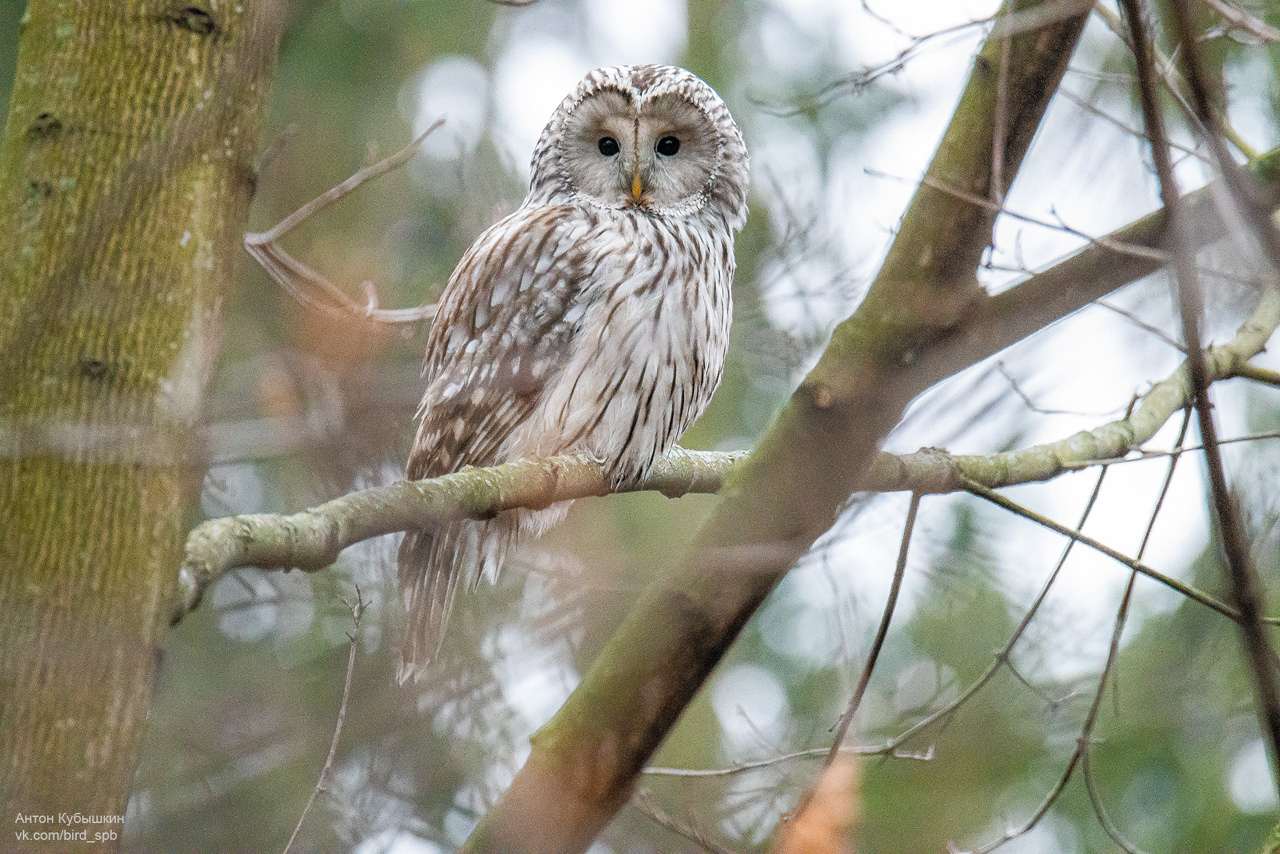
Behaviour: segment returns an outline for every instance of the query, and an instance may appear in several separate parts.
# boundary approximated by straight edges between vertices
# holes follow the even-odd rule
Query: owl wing
[[[566,364],[575,323],[581,318],[581,307],[574,307],[585,285],[594,279],[599,262],[582,249],[582,239],[593,225],[580,210],[564,206],[522,208],[487,231],[470,247],[451,276],[429,336],[424,373],[429,380],[419,412],[420,422],[406,472],[414,480],[454,472],[466,465],[484,466],[508,461],[498,457],[501,444],[534,410],[546,385]]]
[[[467,465],[484,466],[508,461],[499,457],[504,441],[534,413],[546,386],[566,365],[575,326],[582,316],[581,292],[597,276],[599,263],[583,248],[593,223],[581,211],[567,207],[522,208],[487,231],[468,249],[450,278],[429,335],[424,372],[429,381],[419,411],[420,421],[406,471],[408,479],[420,479],[454,472]],[[492,563],[495,572],[516,529],[497,520],[487,525],[485,534],[460,522],[434,530],[407,532],[399,551],[399,578],[409,617],[401,655],[399,681],[421,678],[439,650],[444,628],[463,569],[463,555]],[[484,536],[491,540],[481,548],[469,540]]]

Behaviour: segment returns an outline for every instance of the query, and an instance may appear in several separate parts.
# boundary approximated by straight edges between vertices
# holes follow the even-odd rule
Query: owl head
[[[543,132],[532,158],[532,178],[528,204],[582,204],[616,210],[632,210],[656,216],[715,217],[736,231],[745,223],[749,165],[743,140],[723,101],[709,85],[685,69],[670,66],[642,65],[598,69],[588,74],[558,107]]]

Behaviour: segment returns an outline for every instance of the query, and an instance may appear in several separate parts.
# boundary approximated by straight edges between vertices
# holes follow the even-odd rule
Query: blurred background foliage
[[[723,387],[686,446],[748,448],[862,291],[960,90],[978,26],[921,44],[897,70],[869,81],[858,76],[912,46],[911,37],[991,14],[996,4],[915,2],[879,9],[895,26],[839,0],[548,0],[524,9],[471,0],[317,0],[292,3],[273,95],[251,228],[265,228],[445,114],[447,123],[410,165],[315,217],[286,240],[290,249],[354,295],[371,280],[387,308],[432,300],[470,240],[520,202],[539,125],[582,73],[597,65],[656,60],[686,65],[725,95],[754,155],[751,221],[739,239],[734,344]],[[243,571],[224,579],[169,638],[127,825],[130,851],[282,849],[319,774],[339,708],[357,587],[365,603],[350,702],[331,783],[301,832],[304,850],[435,852],[453,850],[527,757],[529,736],[558,708],[647,579],[690,538],[711,499],[635,495],[579,502],[568,522],[518,556],[497,585],[458,600],[435,681],[398,689],[392,663],[402,616],[394,587],[394,537],[347,550],[334,569],[311,576]],[[904,495],[861,499],[768,600],[655,759],[655,766],[736,770],[711,777],[650,776],[644,783],[664,809],[733,850],[760,850],[820,766],[815,756],[735,767],[830,745],[830,730],[850,696],[884,602],[906,506]],[[426,329],[396,330],[313,314],[293,302],[245,257],[239,292],[224,309],[225,339],[208,406],[210,468],[202,501],[205,515],[297,510],[353,489],[398,478],[411,434]],[[1097,686],[1125,573],[1077,550],[1009,660],[972,699],[899,745],[900,757],[864,759],[858,852],[936,851],[991,842],[1032,814],[1062,774]],[[1145,851],[1256,851],[1278,807],[1233,625],[1142,580],[1090,752],[1093,784],[1117,828]],[[857,743],[876,747],[952,701],[995,662],[1062,550],[1058,538],[965,497],[926,498],[911,549],[904,599],[854,728]],[[888,445],[985,452],[1059,437],[1103,422],[1179,361],[1177,350],[1111,311],[1092,308],[922,397]],[[1008,204],[1098,235],[1156,206],[1142,143],[1100,113],[1138,127],[1125,51],[1095,19]],[[1209,45],[1237,127],[1260,150],[1276,145],[1278,48],[1205,16]],[[1225,589],[1216,546],[1210,541],[1198,459],[1186,458],[1157,528],[1151,563],[1215,593]],[[1263,441],[1232,447],[1229,461],[1246,502],[1260,570],[1276,590],[1277,444]],[[1159,461],[1115,467],[1089,532],[1120,548],[1135,549],[1164,471]],[[1011,851],[1113,851],[1078,772],[1042,822],[1004,847]],[[984,283],[995,289],[1081,243],[1080,235],[1001,220]],[[1209,330],[1221,340],[1250,308],[1250,262],[1221,251]],[[1276,390],[1243,388],[1240,380],[1217,390],[1225,434],[1277,429]],[[593,852],[698,851],[699,847],[626,808]],[[1012,494],[1066,523],[1076,519],[1095,475],[1083,472]],[[1164,278],[1153,277],[1114,299],[1155,327],[1175,329]],[[7,100],[22,2],[0,0],[0,106]],[[1184,157],[1178,171],[1188,187],[1208,179],[1203,166]],[[1280,6],[1254,2],[1251,10],[1280,26]]]

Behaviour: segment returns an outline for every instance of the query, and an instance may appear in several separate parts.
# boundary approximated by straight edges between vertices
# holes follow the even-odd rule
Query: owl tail
[[[471,589],[475,588],[482,577],[495,581],[507,554],[519,533],[518,517],[505,515],[483,523],[466,522],[456,523],[431,531],[413,531],[406,533],[399,550],[399,581],[408,616],[397,673],[398,683],[403,684],[411,678],[416,682],[423,679],[441,648],[446,625],[459,584],[469,570],[472,574]]]

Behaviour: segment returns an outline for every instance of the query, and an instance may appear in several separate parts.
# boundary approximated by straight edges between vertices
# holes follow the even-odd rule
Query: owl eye
[[[667,156],[673,156],[679,151],[680,145],[680,140],[674,136],[665,136],[657,141],[655,148],[656,152],[660,155]]]
[[[599,139],[597,145],[599,151],[603,156],[610,157],[614,156],[620,152],[620,145],[616,139],[610,136],[604,136]]]

